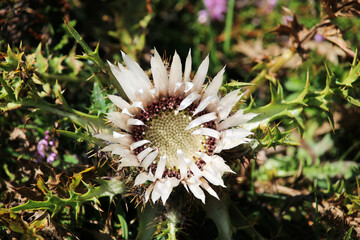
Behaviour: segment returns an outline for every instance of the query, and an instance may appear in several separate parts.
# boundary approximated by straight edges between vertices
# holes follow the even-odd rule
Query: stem
[[[158,215],[158,209],[157,205],[153,206],[150,206],[150,204],[147,204],[145,208],[141,211],[139,207],[138,209],[139,223],[138,230],[138,234],[136,238],[136,239],[143,240],[151,240],[156,230],[156,224],[155,220]]]
[[[86,56],[85,58],[91,60],[99,67],[102,72],[108,76],[109,76],[111,82],[115,88],[119,91],[120,95],[124,98],[126,98],[126,95],[124,91],[117,80],[116,80],[112,74],[107,74],[109,73],[109,69],[108,67],[102,60],[99,56],[98,49],[99,51],[99,43],[97,46],[95,50],[93,52],[92,50],[83,39],[79,33],[66,21],[64,21],[67,29],[71,36],[78,42],[85,52]]]
[[[55,114],[59,116],[64,117],[71,119],[71,121],[82,127],[86,129],[89,124],[93,125],[95,128],[102,129],[106,129],[105,122],[100,118],[96,116],[90,115],[70,108],[68,109],[64,109],[64,107],[59,105],[51,104],[45,101],[41,100],[25,99],[27,100],[25,100],[14,103],[19,104],[24,107],[31,107],[38,108],[41,110],[46,112]]]
[[[229,205],[229,200],[223,197],[220,200],[220,201],[212,197],[209,197],[206,204],[204,206],[205,211],[207,215],[211,218],[216,225],[218,230],[218,234],[219,234],[217,239],[231,240],[232,238],[233,231],[228,209]]]
[[[231,36],[231,32],[233,23],[233,16],[234,10],[235,0],[229,0],[228,3],[227,13],[226,17],[225,28],[225,38],[223,46],[224,53],[228,53],[230,49]]]
[[[57,74],[41,73],[39,73],[40,77],[45,79],[54,80],[58,80],[62,82],[80,82],[78,81],[82,79],[77,76],[76,77],[70,76]]]
[[[240,223],[244,227],[240,228],[253,239],[258,240],[265,240],[248,222],[246,218],[234,204],[230,202],[230,200],[225,196],[223,196],[218,200],[212,197],[208,199],[206,204],[204,208],[208,216],[213,220],[217,227],[219,234],[217,239],[232,239],[235,228],[232,223],[235,220],[230,218],[230,212],[231,210],[232,216],[236,215],[236,222]]]
[[[98,55],[97,53],[98,47],[93,52],[92,50],[83,39],[79,33],[66,21],[64,21],[67,29],[70,34],[80,45],[88,56],[90,56],[92,59],[99,67],[103,72],[107,72],[107,68],[105,64]]]
[[[176,236],[177,228],[176,226],[178,222],[178,220],[176,212],[173,210],[169,212],[167,218],[168,216],[168,231],[169,229],[168,239],[172,240],[176,240]]]

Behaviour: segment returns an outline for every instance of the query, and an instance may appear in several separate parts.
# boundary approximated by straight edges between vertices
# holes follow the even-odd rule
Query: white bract
[[[135,185],[142,185],[147,186],[144,197],[147,202],[150,197],[154,203],[159,199],[165,204],[173,189],[181,184],[198,199],[205,203],[205,197],[204,190],[214,197],[219,198],[209,184],[225,187],[222,177],[225,172],[233,172],[221,157],[216,154],[225,149],[230,149],[250,140],[246,137],[253,133],[240,127],[256,115],[251,113],[245,114],[240,110],[230,116],[231,110],[240,99],[239,90],[234,91],[221,98],[218,93],[223,81],[224,67],[215,77],[205,90],[203,86],[209,66],[209,57],[202,62],[194,78],[191,78],[191,59],[190,50],[186,59],[184,73],[182,71],[182,66],[180,58],[176,51],[169,69],[167,69],[158,53],[155,49],[151,59],[152,81],[137,63],[128,56],[122,52],[122,56],[127,68],[120,64],[116,66],[108,62],[111,70],[125,92],[130,102],[112,94],[108,96],[119,110],[108,114],[108,119],[118,129],[111,134],[98,134],[94,136],[104,140],[109,144],[101,150],[120,156],[120,163],[119,168],[128,167],[137,167],[140,171],[135,180]]]

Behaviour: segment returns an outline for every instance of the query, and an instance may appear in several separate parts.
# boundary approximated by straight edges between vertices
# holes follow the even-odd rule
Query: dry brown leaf
[[[348,17],[356,16],[360,15],[360,5],[359,1],[347,0],[340,1],[334,0],[323,0],[321,1],[322,7],[327,15],[330,19],[336,18],[341,16]]]
[[[326,25],[317,29],[317,32],[325,38],[331,42],[332,42],[338,46],[346,53],[353,58],[355,55],[354,50],[353,52],[347,43],[346,43],[340,30],[336,26],[332,25]]]
[[[13,140],[18,139],[25,140],[27,139],[25,134],[23,130],[19,128],[14,128],[14,129],[10,134],[9,140]]]
[[[246,41],[240,40],[238,42],[233,48],[234,51],[239,52],[245,55],[252,60],[256,62],[259,62],[270,57],[279,55],[283,52],[282,51],[281,47],[277,44],[271,44],[264,48],[263,45],[262,39],[256,39],[255,41],[253,40]]]
[[[44,194],[43,194],[35,189],[37,188],[32,189],[28,187],[22,187],[16,188],[14,187],[13,189],[24,197],[28,198],[29,199],[37,201],[41,201],[44,200]]]

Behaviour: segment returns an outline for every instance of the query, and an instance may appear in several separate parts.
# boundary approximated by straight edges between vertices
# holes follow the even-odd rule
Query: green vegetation
[[[276,1],[272,0],[241,1],[229,0],[222,18],[200,20],[199,14],[205,7],[203,1],[165,1],[155,0],[129,1],[34,1],[14,0],[1,2],[0,71],[0,239],[296,239],[360,239],[360,203],[359,186],[360,164],[360,65],[358,58],[360,31],[359,4],[355,1]],[[254,132],[251,143],[222,152],[221,155],[235,173],[223,176],[227,188],[213,187],[221,201],[207,195],[205,205],[181,188],[174,190],[179,198],[170,196],[167,204],[144,202],[144,188],[133,185],[138,170],[134,167],[118,169],[118,161],[109,154],[100,151],[103,143],[93,135],[112,131],[105,114],[117,110],[106,95],[115,94],[126,98],[123,90],[112,74],[105,60],[122,62],[121,50],[130,56],[150,73],[150,56],[155,46],[165,61],[171,62],[175,49],[183,60],[191,48],[193,59],[193,69],[197,69],[203,59],[209,54],[210,60],[208,76],[214,76],[226,64],[225,80],[220,90],[222,95],[239,88],[244,95],[236,107],[258,115],[242,126]]]

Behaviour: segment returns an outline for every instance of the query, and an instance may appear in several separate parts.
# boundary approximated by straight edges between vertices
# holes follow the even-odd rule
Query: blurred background
[[[198,67],[203,59],[210,54],[209,76],[214,76],[222,67],[226,66],[224,91],[239,87],[239,82],[252,83],[262,70],[271,68],[264,79],[281,83],[284,101],[292,101],[304,90],[308,73],[312,91],[323,91],[329,80],[329,68],[333,77],[342,78],[347,75],[360,44],[360,5],[358,1],[305,0],[210,0],[198,1],[122,0],[112,1],[52,0],[2,0],[0,4],[0,61],[5,62],[9,56],[8,47],[15,53],[23,52],[35,61],[25,69],[44,81],[41,97],[50,102],[66,105],[53,88],[62,89],[66,104],[74,109],[101,117],[113,109],[105,95],[114,91],[104,75],[88,58],[82,57],[84,50],[68,32],[65,22],[75,29],[92,50],[98,46],[100,59],[112,62],[121,61],[121,50],[131,56],[147,71],[150,67],[151,49],[156,48],[164,59],[170,60],[176,50],[183,62],[191,48],[194,70]],[[259,150],[256,164],[245,163],[240,175],[230,181],[233,199],[240,208],[249,223],[254,225],[260,234],[269,239],[339,239],[360,234],[358,210],[360,206],[356,177],[360,172],[358,168],[360,161],[360,112],[358,107],[341,98],[334,98],[331,110],[333,121],[327,121],[330,117],[317,109],[306,109],[302,114],[303,133],[297,129],[297,125],[287,119],[273,122],[284,132],[292,130],[291,137],[298,145],[280,144]],[[1,169],[2,207],[13,205],[7,182],[11,182],[15,186],[34,184],[35,173],[27,176],[30,167],[46,160],[59,172],[69,174],[76,169],[82,169],[102,161],[101,157],[88,154],[97,146],[80,134],[85,132],[64,118],[31,109],[4,109],[0,118],[0,157],[3,163]],[[195,215],[187,232],[196,239],[213,239],[217,232],[209,231],[215,225],[208,220],[198,219]],[[261,82],[248,98],[257,108],[272,101],[269,85]],[[51,147],[44,156],[40,156],[39,144],[44,138]],[[26,96],[27,81],[18,84],[18,97]],[[359,87],[348,92],[358,102],[360,94]],[[80,135],[67,136],[60,135],[55,129],[70,131]],[[130,210],[125,219],[130,223],[135,217],[135,210]],[[69,219],[69,229],[81,232]],[[130,230],[130,238],[135,236],[135,224]],[[198,226],[206,235],[197,235]],[[105,216],[94,215],[97,221]],[[108,174],[107,170],[99,174],[104,176]],[[341,212],[332,212],[331,206]],[[241,224],[235,226],[241,230]]]

